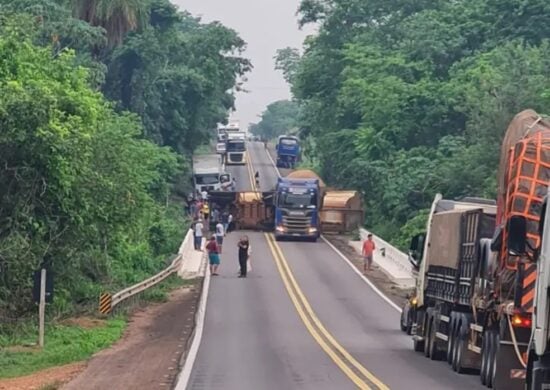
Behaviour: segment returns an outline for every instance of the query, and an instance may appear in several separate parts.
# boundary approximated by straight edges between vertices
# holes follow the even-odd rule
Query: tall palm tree
[[[76,17],[85,21],[95,26],[102,26],[106,31],[109,48],[119,45],[123,40],[126,34],[137,29],[143,24],[146,15],[147,5],[145,0],[72,0],[73,8],[73,13]]]

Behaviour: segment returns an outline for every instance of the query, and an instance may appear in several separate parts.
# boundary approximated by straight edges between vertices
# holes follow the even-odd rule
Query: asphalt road
[[[431,361],[412,351],[411,340],[398,329],[399,313],[380,297],[322,240],[316,243],[298,242],[271,242],[264,233],[248,232],[253,248],[253,270],[247,279],[237,279],[237,237],[246,232],[234,232],[227,237],[222,256],[221,275],[212,279],[207,307],[203,338],[189,383],[189,389],[345,389],[358,387],[390,389],[483,389],[476,375],[457,375],[443,362]],[[262,145],[252,143],[250,148],[254,170],[260,171],[260,188],[268,191],[274,187],[277,175]],[[244,167],[230,167],[231,172],[237,175],[238,190],[250,189],[248,170]]]

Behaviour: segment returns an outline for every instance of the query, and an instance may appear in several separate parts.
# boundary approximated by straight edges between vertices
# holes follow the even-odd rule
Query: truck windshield
[[[297,140],[293,139],[281,139],[280,142],[281,145],[288,146],[294,146],[298,144]]]
[[[219,175],[217,174],[207,174],[203,175],[195,175],[196,184],[201,185],[217,184],[219,181]]]
[[[227,143],[227,146],[226,151],[229,152],[240,152],[245,151],[245,145],[244,141],[231,141]]]
[[[280,195],[278,205],[279,207],[294,208],[316,208],[316,196],[313,194],[300,194],[284,193]]]

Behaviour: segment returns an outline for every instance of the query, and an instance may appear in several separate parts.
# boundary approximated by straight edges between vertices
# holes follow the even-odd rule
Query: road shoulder
[[[375,264],[373,264],[373,270],[369,272],[365,275],[382,293],[398,306],[401,307],[406,299],[407,293],[413,292],[409,289],[405,289],[401,288],[395,283]],[[342,235],[327,234],[324,237],[333,245],[344,254],[359,271],[363,273],[363,261],[361,257],[352,246],[349,245],[350,237]]]
[[[198,278],[191,286],[179,288],[171,293],[167,302],[150,306],[134,314],[122,339],[112,347],[97,354],[90,360],[85,370],[63,388],[68,390],[103,389],[134,389],[172,388],[179,370],[179,361],[187,346],[193,331],[195,312],[200,293],[200,282]]]

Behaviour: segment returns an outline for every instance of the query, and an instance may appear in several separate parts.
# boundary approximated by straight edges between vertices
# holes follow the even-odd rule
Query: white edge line
[[[366,283],[383,299],[391,306],[396,310],[401,313],[402,309],[389,298],[380,290],[367,278],[363,275],[351,261],[338,249],[323,236],[320,237],[341,257],[360,278]]]
[[[356,266],[338,249],[331,243],[322,235],[321,238],[341,257],[360,278],[376,293],[384,300],[393,308],[400,313],[402,312],[402,309],[389,298],[358,270]],[[282,177],[275,163],[268,150],[265,151],[268,157],[276,171],[279,177]]]
[[[268,147],[267,149],[264,149],[275,170],[276,171],[279,178],[281,178],[282,177],[279,170],[276,165],[276,164],[271,156],[269,152],[269,151]]]
[[[203,286],[198,310],[196,316],[196,324],[194,337],[188,353],[186,356],[184,365],[179,375],[175,390],[185,390],[187,387],[195,361],[197,357],[202,338],[203,331],[206,312],[206,305],[208,297],[210,280],[210,273],[206,267]]]

